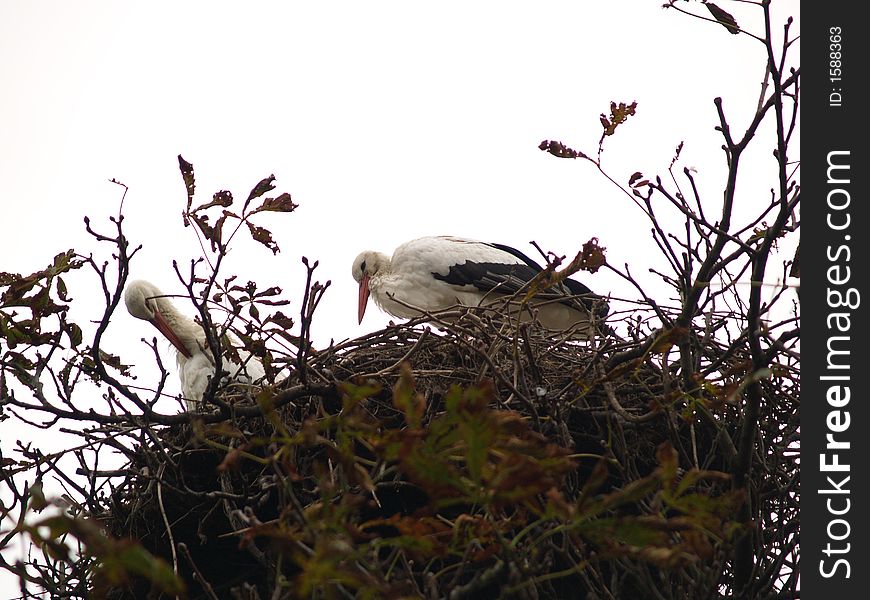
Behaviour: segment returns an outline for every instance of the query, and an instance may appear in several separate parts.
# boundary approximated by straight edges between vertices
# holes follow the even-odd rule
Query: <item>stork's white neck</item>
[[[168,337],[173,337],[178,339],[169,339],[177,349],[184,347],[187,351],[182,353],[189,357],[198,352],[200,347],[204,345],[205,334],[202,328],[194,321],[177,310],[170,299],[164,296],[158,287],[146,280],[135,280],[128,284],[124,298],[126,306],[131,315],[139,319],[150,321]],[[166,328],[172,330],[168,334]]]
[[[202,327],[192,319],[181,313],[177,310],[169,298],[161,297],[154,300],[161,314],[188,350],[191,355],[200,351],[205,345],[206,336]]]

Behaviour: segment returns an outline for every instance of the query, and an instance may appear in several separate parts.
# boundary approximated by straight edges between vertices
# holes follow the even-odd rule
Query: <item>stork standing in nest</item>
[[[607,305],[603,298],[578,281],[567,278],[557,285],[537,292],[526,305],[521,302],[530,281],[542,271],[543,267],[521,252],[508,246],[455,237],[422,237],[400,245],[390,257],[380,252],[366,251],[358,255],[352,266],[352,275],[359,284],[358,319],[362,321],[370,296],[385,313],[402,318],[410,318],[456,306],[500,306],[494,302],[512,297],[510,313],[514,315],[521,311],[523,319],[528,320],[533,313],[544,328],[553,331],[572,331],[577,339],[589,338],[592,322],[607,314]]]
[[[156,286],[147,281],[137,280],[128,284],[124,296],[126,307],[132,316],[149,322],[173,345],[177,352],[176,358],[183,396],[188,410],[194,411],[199,407],[210,380],[216,373],[216,365],[202,326],[178,311],[171,302]],[[222,371],[226,371],[233,380],[247,383],[258,380],[265,375],[262,363],[248,352],[240,349],[238,353],[242,365],[225,354],[221,357]]]

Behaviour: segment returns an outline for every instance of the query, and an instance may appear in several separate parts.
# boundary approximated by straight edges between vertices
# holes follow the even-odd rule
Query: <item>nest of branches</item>
[[[532,322],[512,326],[493,308],[442,312],[316,351],[311,346],[311,318],[327,286],[312,280],[317,262],[309,263],[297,330],[279,286],[265,288],[220,270],[231,245],[247,236],[276,255],[280,249],[263,219],[296,209],[288,193],[270,196],[276,177],[263,178],[243,200],[224,189],[196,203],[193,164],[178,156],[187,198],[182,220],[199,239],[203,257],[172,265],[199,319],[214,357],[238,359],[232,338],[263,363],[267,380],[254,385],[211,380],[200,411],[178,414],[159,413],[168,376],[155,341],[149,343],[161,375],[156,382],[133,386],[134,370],[103,342],[119,304],[138,248],[123,235],[121,210],[106,233],[85,222],[89,235],[109,248],[112,261],[71,250],[58,254],[47,268],[28,275],[0,274],[0,417],[80,438],[60,452],[46,453],[30,440],[19,440],[13,457],[0,448],[0,480],[10,488],[3,500],[0,551],[19,539],[30,539],[30,553],[13,564],[0,552],[0,569],[19,575],[23,597],[29,586],[62,598],[445,598],[674,598],[785,599],[799,595],[799,303],[782,313],[788,277],[799,277],[798,260],[785,260],[775,283],[778,242],[799,231],[800,187],[790,145],[797,128],[800,70],[785,59],[794,40],[786,20],[781,48],[773,43],[770,2],[759,3],[764,36],[752,34],[720,8],[706,2],[714,23],[764,44],[765,79],[751,120],[742,131],[729,122],[732,108],[720,98],[713,100],[727,168],[724,180],[699,183],[676,147],[665,177],[635,172],[622,184],[602,164],[603,143],[636,112],[636,102],[611,102],[595,154],[547,139],[538,147],[554,156],[593,165],[647,218],[660,256],[641,256],[638,262],[664,283],[674,304],[668,307],[625,267],[596,261],[628,287],[608,299],[614,309],[591,341],[544,333]],[[103,313],[84,329],[72,321],[66,277],[83,267],[94,275]],[[742,166],[762,155],[747,153],[765,131],[775,133],[770,192],[744,191]],[[548,274],[565,278],[580,268],[585,249],[565,270],[554,272],[562,258],[546,252]],[[44,482],[63,486],[62,498],[52,497]],[[120,452],[127,464],[116,467],[111,451]]]
[[[290,377],[272,387],[220,390],[221,399],[235,407],[259,406],[260,414],[213,421],[191,413],[189,422],[158,429],[134,451],[125,479],[107,498],[99,521],[116,538],[135,540],[175,575],[190,598],[353,597],[497,598],[712,597],[728,587],[733,539],[748,528],[756,528],[765,544],[788,545],[796,535],[766,522],[739,522],[736,510],[750,490],[758,519],[792,522],[797,467],[782,459],[797,428],[797,381],[786,365],[761,384],[771,401],[763,403],[761,456],[747,486],[735,489],[731,476],[741,416],[733,400],[748,367],[747,356],[733,346],[705,345],[704,369],[685,379],[667,359],[674,344],[697,343],[696,331],[673,331],[624,340],[611,333],[586,343],[544,334],[533,323],[512,327],[472,310],[434,324],[411,321],[307,355]],[[102,590],[111,598],[143,597],[160,582],[153,573]],[[759,563],[772,584],[783,566]]]

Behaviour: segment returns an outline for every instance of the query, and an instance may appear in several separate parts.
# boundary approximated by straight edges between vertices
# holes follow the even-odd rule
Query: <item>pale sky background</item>
[[[452,234],[509,244],[534,255],[531,240],[570,259],[589,238],[597,235],[612,265],[627,263],[649,289],[662,289],[649,267],[663,268],[644,215],[588,163],[556,159],[536,148],[546,138],[594,154],[601,131],[598,115],[609,111],[610,100],[638,103],[637,114],[605,143],[605,169],[622,183],[635,171],[665,176],[676,145],[685,140],[681,164],[694,167],[707,206],[719,207],[725,169],[713,98],[721,95],[734,130],[742,131],[755,109],[764,69],[764,48],[757,41],[661,8],[662,0],[521,2],[213,2],[5,1],[0,6],[0,271],[29,272],[46,267],[54,255],[69,248],[108,259],[107,251],[83,231],[86,214],[98,229],[109,231],[123,191],[110,178],[130,186],[124,209],[127,238],[145,246],[132,264],[132,277],[149,279],[170,294],[182,291],[170,267],[173,257],[184,264],[201,254],[192,228],[184,229],[180,215],[187,201],[176,158],[179,153],[195,165],[199,202],[226,188],[241,202],[260,179],[274,173],[278,192],[289,192],[299,207],[293,214],[262,215],[256,222],[271,229],[282,251],[277,256],[245,235],[236,242],[223,272],[281,287],[296,302],[285,312],[296,314],[304,280],[301,255],[320,261],[319,280],[333,280],[314,323],[315,344],[353,337],[382,327],[389,319],[371,306],[361,327],[356,321],[357,286],[350,276],[351,261],[363,249],[391,252],[400,243],[424,235]],[[773,138],[767,137],[745,161],[738,212],[753,215],[769,197]],[[105,343],[128,363],[150,360],[141,338],[156,334],[120,309]],[[75,301],[73,318],[82,324],[100,315],[94,278],[79,275],[66,278]],[[596,291],[635,297],[614,275],[603,272],[575,276]],[[761,33],[761,10],[724,0],[719,3],[750,31]],[[777,36],[787,15],[799,16],[799,1],[774,1]],[[0,425],[4,450],[23,434],[9,421]],[[14,582],[0,572],[0,600],[14,594]],[[708,16],[700,2],[679,5]],[[168,344],[162,346],[167,364],[174,363]]]

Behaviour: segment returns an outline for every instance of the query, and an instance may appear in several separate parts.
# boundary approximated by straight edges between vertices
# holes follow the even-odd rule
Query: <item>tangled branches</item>
[[[416,324],[399,325],[311,355],[308,375],[336,383],[319,390],[313,387],[277,409],[271,403],[302,384],[294,379],[282,382],[258,415],[211,423],[202,418],[154,431],[121,471],[86,474],[113,481],[110,493],[89,513],[114,539],[138,539],[147,555],[162,556],[192,597],[223,597],[228,593],[269,595],[278,590],[303,596],[322,590],[346,596],[460,598],[511,594],[558,598],[585,588],[590,595],[639,593],[650,586],[672,590],[670,598],[709,593],[723,583],[732,535],[744,526],[732,518],[743,494],[729,490],[722,444],[736,434],[739,418],[725,383],[700,382],[708,423],[693,418],[681,394],[667,394],[660,350],[622,362],[634,343],[609,341],[596,350],[546,337],[530,327],[514,340],[485,316],[468,313],[436,332]],[[106,592],[109,597],[140,597],[156,582],[144,577]],[[223,398],[230,405],[243,399]]]
[[[635,594],[656,588],[675,598],[712,594],[730,580],[729,562],[736,534],[748,526],[733,516],[745,493],[733,490],[727,471],[743,418],[735,398],[747,374],[748,351],[714,343],[706,347],[707,374],[696,373],[691,390],[683,390],[668,355],[679,339],[649,344],[609,337],[597,347],[543,335],[533,324],[523,325],[518,336],[486,310],[454,315],[436,331],[416,320],[306,355],[306,368],[254,395],[223,390],[221,399],[234,413],[231,419],[219,418],[220,409],[159,427],[112,423],[89,429],[88,437],[124,449],[125,465],[107,472],[83,465],[77,473],[93,484],[67,512],[90,517],[61,520],[50,537],[36,538],[62,547],[68,537],[83,545],[77,560],[56,560],[43,567],[41,583],[53,582],[55,593],[87,589],[111,598],[145,596],[152,587],[196,597],[268,597],[326,593],[352,597],[489,597],[508,594],[558,598],[585,590],[588,597]],[[782,466],[796,430],[797,381],[795,365],[788,362],[761,383],[766,399],[762,423],[770,423],[762,465],[752,485],[765,513],[789,522],[794,514],[794,470]],[[771,526],[765,535],[789,539],[788,531]],[[52,520],[25,526],[33,536]]]

